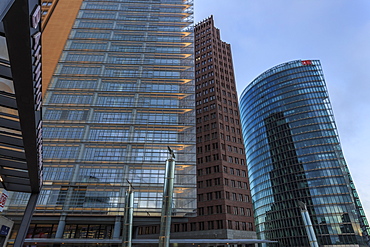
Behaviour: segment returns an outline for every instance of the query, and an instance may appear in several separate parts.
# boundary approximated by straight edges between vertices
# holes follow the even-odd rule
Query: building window
[[[216,191],[215,194],[215,199],[221,199],[221,191]]]
[[[216,173],[220,171],[219,166],[219,165],[215,166],[214,167],[214,172]]]
[[[240,230],[240,225],[238,221],[236,221],[235,224],[235,228],[236,230]]]
[[[226,191],[225,194],[226,199],[230,200],[230,192]]]
[[[198,229],[200,230],[204,230],[204,222],[198,222]]]
[[[238,194],[238,201],[243,201],[243,195],[242,194]]]
[[[242,206],[240,209],[240,215],[245,215],[245,210]]]
[[[232,200],[237,201],[237,194],[236,193],[232,193]]]
[[[228,162],[233,163],[233,157],[232,156],[228,156]]]
[[[236,181],[235,180],[231,180],[231,186],[235,188],[236,186]]]
[[[194,222],[192,223],[190,223],[190,231],[196,231],[196,223]]]
[[[247,225],[247,227],[248,225],[247,230],[252,231],[253,229],[253,224],[250,222],[248,222]]]
[[[209,221],[207,222],[208,226],[208,230],[210,230],[214,229],[214,222],[213,221]]]
[[[219,154],[213,154],[213,160],[219,160]]]
[[[187,223],[182,223],[182,231],[188,231]]]
[[[230,170],[230,174],[233,175],[234,175],[234,169],[232,168],[228,169]]]
[[[180,232],[180,224],[174,224],[174,232]],[[146,232],[146,234],[147,234],[147,233]]]
[[[197,172],[198,176],[202,176],[203,174],[203,170],[202,169],[198,169]]]
[[[217,225],[217,229],[223,229],[223,221],[222,220],[218,220],[216,221]]]
[[[249,195],[245,195],[245,202],[250,202],[250,198]]]
[[[210,168],[212,167],[208,167],[205,169],[206,173],[207,174],[211,174],[212,169]]]
[[[242,229],[243,231],[247,230],[246,223],[247,222],[242,222]]]
[[[232,221],[231,220],[227,220],[228,228],[229,229],[233,229],[232,225]]]
[[[198,215],[204,215],[204,208],[203,207],[199,207],[198,210]]]
[[[198,202],[203,201],[203,194],[199,194],[197,195],[198,199],[197,197],[198,201]]]

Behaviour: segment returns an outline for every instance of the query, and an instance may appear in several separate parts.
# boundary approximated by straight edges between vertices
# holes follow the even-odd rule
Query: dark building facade
[[[300,208],[300,202],[306,203],[319,246],[368,246],[368,224],[366,218],[343,156],[323,75],[320,62],[316,60],[298,60],[279,65],[270,69],[259,76],[245,89],[241,97],[241,112],[249,175],[254,209],[257,234],[261,239],[278,240],[279,244],[268,244],[268,246],[310,246],[306,228],[307,224],[303,220]]]
[[[195,82],[197,156],[197,217],[189,218],[188,224],[173,224],[172,236],[188,236],[198,236],[195,238],[225,238],[232,239],[255,238],[252,208],[242,134],[239,114],[238,101],[230,45],[220,39],[220,30],[215,27],[212,16],[197,24],[194,29],[195,43]]]

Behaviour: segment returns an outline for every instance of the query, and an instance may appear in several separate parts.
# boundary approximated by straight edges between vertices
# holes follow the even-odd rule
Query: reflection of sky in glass
[[[241,111],[248,164],[251,189],[255,211],[257,232],[260,236],[281,241],[286,245],[291,245],[286,241],[297,241],[303,235],[295,230],[299,228],[304,229],[304,225],[293,219],[301,216],[295,213],[298,206],[294,206],[298,199],[306,203],[315,228],[320,243],[335,244],[363,243],[361,239],[352,240],[359,236],[359,232],[343,224],[353,224],[358,230],[365,219],[360,204],[356,206],[355,202],[357,195],[349,175],[340,146],[328,96],[319,61],[312,61],[308,66],[300,61],[292,61],[275,67],[258,76],[246,89],[241,96]],[[289,230],[291,235],[287,237],[279,233],[281,225],[288,222],[291,227]]]
[[[0,59],[7,60],[8,62],[9,58],[8,51],[7,49],[6,38],[2,36],[0,36]]]
[[[84,1],[65,46],[44,100],[43,114],[44,126],[44,153],[45,181],[49,183],[44,189],[41,203],[47,213],[59,206],[65,209],[78,208],[79,212],[91,214],[89,207],[95,208],[96,212],[105,214],[109,210],[122,212],[126,188],[128,187],[127,179],[134,185],[137,195],[135,199],[136,214],[148,209],[159,214],[161,210],[164,176],[164,165],[168,155],[167,145],[175,150],[177,159],[175,193],[176,214],[180,216],[192,212],[195,207],[195,158],[193,54],[193,33],[182,30],[192,24],[190,15],[181,12],[190,6],[177,2],[167,4],[130,1],[119,2],[107,0],[99,2]],[[166,11],[153,18],[151,10],[160,8]],[[114,11],[103,11],[112,7]],[[140,11],[134,10],[141,6]]]

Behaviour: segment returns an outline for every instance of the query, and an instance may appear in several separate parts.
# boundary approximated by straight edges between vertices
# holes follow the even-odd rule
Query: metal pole
[[[174,183],[175,161],[175,156],[172,150],[168,147],[170,154],[170,158],[166,160],[165,177],[163,196],[163,200],[161,216],[160,230],[159,241],[159,247],[169,247],[170,239],[170,231],[171,223],[172,207],[173,199]]]
[[[315,233],[313,227],[312,223],[310,219],[309,212],[308,212],[306,204],[300,201],[298,201],[299,206],[301,211],[302,218],[304,222],[309,241],[311,247],[319,247]]]
[[[134,193],[132,185],[128,180],[129,185],[130,185],[128,190],[126,192],[125,202],[125,206],[123,222],[123,232],[122,247],[131,247],[132,245],[132,238],[133,218],[134,197]]]

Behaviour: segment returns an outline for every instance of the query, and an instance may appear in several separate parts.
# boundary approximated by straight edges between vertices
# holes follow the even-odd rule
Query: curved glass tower
[[[255,213],[256,229],[260,238],[280,241],[279,244],[273,244],[268,246],[310,246],[305,227],[308,224],[303,221],[299,204],[306,203],[319,246],[345,245],[356,246],[368,246],[368,225],[342,152],[321,67],[320,62],[315,60],[297,60],[273,67],[256,78],[244,91],[241,97],[241,113],[251,190]]]

